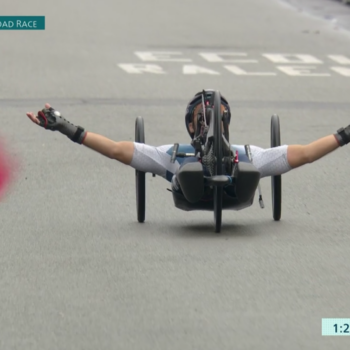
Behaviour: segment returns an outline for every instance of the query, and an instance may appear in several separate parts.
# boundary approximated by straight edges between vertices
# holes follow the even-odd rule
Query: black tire
[[[214,105],[212,118],[210,122],[214,122],[214,134],[213,147],[214,153],[216,160],[214,175],[223,175],[223,162],[222,164],[223,156],[223,146],[221,126],[221,120],[222,122],[221,113],[221,96],[219,92],[215,90],[214,97]],[[221,231],[222,217],[223,186],[214,186],[214,199],[213,197],[214,205],[214,212],[215,232],[218,233]]]
[[[282,179],[281,174],[277,176],[272,176],[271,179],[272,201],[273,220],[279,221],[281,217],[282,205]],[[273,115],[271,118],[271,147],[277,147],[281,145],[280,128],[280,121],[278,115]]]
[[[136,181],[136,196],[137,216],[138,222],[143,223],[145,220],[146,191],[145,176],[145,172],[137,170],[135,171]],[[144,124],[143,118],[139,116],[136,118],[135,127],[135,141],[139,143],[145,143]]]

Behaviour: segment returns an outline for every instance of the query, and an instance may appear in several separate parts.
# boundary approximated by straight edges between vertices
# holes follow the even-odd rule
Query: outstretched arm
[[[101,135],[85,131],[85,130],[70,123],[60,116],[52,114],[52,117],[49,110],[54,111],[49,104],[45,104],[45,109],[41,111],[36,115],[32,112],[27,112],[26,114],[31,121],[45,128],[47,128],[53,131],[58,130],[74,141],[83,145],[109,158],[117,160],[127,165],[130,165],[133,156],[134,148],[134,143],[126,141],[116,142]],[[75,136],[79,134],[79,137]]]
[[[83,142],[83,145],[109,158],[117,160],[129,166],[133,158],[134,148],[134,143],[129,141],[123,141],[117,142],[107,138],[107,137],[98,134],[87,132],[86,136]]]
[[[340,144],[335,135],[330,135],[319,139],[307,145],[289,145],[287,151],[287,159],[289,164],[292,168],[296,168],[301,166],[305,164],[311,163],[325,156],[340,147]]]
[[[283,174],[293,169],[313,162],[325,156],[340,147],[350,142],[350,125],[338,133],[321,138],[306,145],[285,145],[273,148],[265,149],[254,146],[251,146],[253,163],[261,173],[261,177],[273,176]]]
[[[126,141],[116,142],[104,136],[94,133],[85,131],[82,127],[76,126],[63,118],[58,111],[54,110],[49,104],[46,104],[44,109],[36,115],[31,112],[27,113],[28,118],[34,123],[52,131],[59,131],[73,141],[83,145],[111,159],[117,160],[138,170],[154,173],[165,178],[171,173],[175,173],[179,164],[170,162],[171,156],[167,152],[171,145],[167,145],[156,147],[148,145]]]

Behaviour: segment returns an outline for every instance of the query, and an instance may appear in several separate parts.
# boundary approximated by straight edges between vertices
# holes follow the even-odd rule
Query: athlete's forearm
[[[116,142],[101,135],[96,134],[88,131],[83,142],[83,145],[109,158],[113,159],[116,151],[115,151],[117,147]]]
[[[279,147],[264,149],[255,146],[251,146],[253,158],[253,163],[261,173],[261,178],[268,176],[273,176],[283,174],[293,169],[309,163],[311,163],[325,156],[341,146],[334,135],[329,135],[313,142],[307,145],[284,145]]]
[[[134,143],[126,141],[117,142],[110,139],[104,136],[98,134],[87,132],[87,133],[83,142],[83,145],[109,158],[117,160],[125,164],[129,165],[132,159],[134,150]]]
[[[305,164],[313,162],[325,156],[335,150],[340,146],[337,140],[334,135],[329,135],[313,142],[307,145],[292,145],[288,146],[287,156],[288,162],[292,168],[296,168]]]
[[[340,147],[340,146],[334,135],[330,135],[325,137],[324,137],[313,142],[305,146],[307,155],[308,158],[310,163],[315,161],[332,152],[338,148]]]

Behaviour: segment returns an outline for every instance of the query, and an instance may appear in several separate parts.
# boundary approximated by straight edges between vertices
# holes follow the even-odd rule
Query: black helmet
[[[206,89],[202,91],[195,94],[195,95],[189,102],[186,109],[185,120],[186,127],[189,134],[192,139],[193,139],[195,133],[191,133],[189,129],[189,123],[191,123],[192,122],[193,114],[195,108],[202,100],[202,96],[204,92],[205,96],[205,101],[209,100],[212,95],[214,91],[213,89]],[[226,99],[221,95],[221,102],[227,110],[228,114],[228,123],[230,123],[231,116],[230,107]]]

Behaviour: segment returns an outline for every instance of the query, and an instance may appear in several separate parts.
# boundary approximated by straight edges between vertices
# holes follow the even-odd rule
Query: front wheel
[[[211,119],[214,124],[214,129],[213,150],[216,161],[214,169],[215,175],[223,175],[223,162],[222,164],[223,156],[223,151],[221,123],[222,120],[221,115],[221,97],[219,91],[215,91],[214,96],[214,105],[212,117]],[[222,217],[223,186],[214,186],[214,211],[215,233],[221,233]]]
[[[135,169],[136,187],[136,198],[137,216],[138,222],[143,223],[145,219],[146,193],[145,172],[140,171]],[[145,143],[144,127],[144,123],[143,118],[139,116],[136,120],[135,125],[135,141],[139,143]]]
[[[280,174],[276,176],[272,176],[271,179],[272,201],[273,218],[275,221],[279,221],[281,217],[282,205],[282,179]],[[281,145],[280,129],[280,121],[278,115],[273,115],[271,118],[271,147],[277,147]]]

